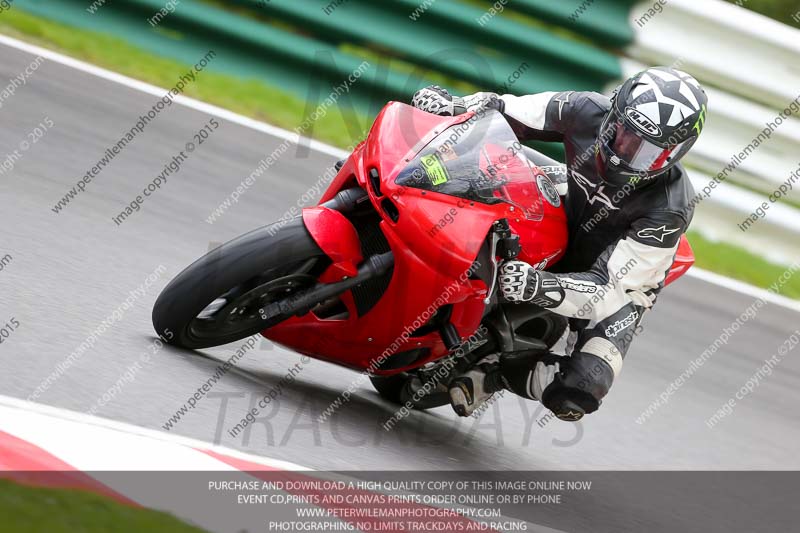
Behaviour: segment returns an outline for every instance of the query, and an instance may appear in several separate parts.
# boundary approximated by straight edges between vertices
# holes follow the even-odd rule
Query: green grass
[[[4,12],[0,20],[0,32],[7,35],[101,66],[122,74],[163,87],[172,87],[179,76],[190,69],[189,65],[151,54],[111,35],[74,28],[34,16],[16,9]],[[184,91],[185,95],[288,129],[294,129],[302,123],[306,109],[305,101],[295,95],[257,81],[205,71]],[[371,123],[366,117],[349,114],[343,115],[335,109],[319,119],[307,136],[342,147],[346,147],[361,139],[352,139],[345,125],[345,120],[360,125],[360,131],[365,134]]]
[[[189,70],[189,66],[148,53],[110,35],[69,27],[15,10],[5,11],[0,19],[0,32],[162,87],[171,87],[179,76]],[[253,80],[246,80],[206,71],[184,91],[186,95],[284,128],[293,129],[303,121],[306,103],[296,96]],[[762,287],[769,287],[785,269],[781,266],[772,264],[738,247],[728,244],[711,242],[694,233],[691,240],[696,253],[698,266]],[[312,137],[345,148],[358,140],[350,137],[341,114],[333,112],[320,119],[314,127]],[[800,299],[800,280],[792,278],[780,292],[786,296]],[[372,122],[361,116],[349,116],[347,120],[356,120],[358,125],[367,125]]]
[[[85,491],[32,487],[25,486],[5,480],[0,480],[0,532],[19,533],[75,533],[105,533],[109,532],[122,533],[202,533],[203,530],[188,525],[166,513],[127,506],[102,496]]]
[[[787,24],[796,28],[800,28],[800,4],[795,0],[726,0],[730,3],[732,3]]]
[[[713,242],[694,232],[690,232],[688,237],[696,256],[696,266],[764,288],[768,288],[778,280],[786,271],[788,267],[771,263],[760,257],[736,246],[721,242]],[[778,289],[778,293],[791,298],[800,299],[800,273],[795,273],[782,287]]]

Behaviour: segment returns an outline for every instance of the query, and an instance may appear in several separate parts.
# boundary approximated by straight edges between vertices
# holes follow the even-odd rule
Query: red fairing
[[[332,260],[332,264],[318,280],[324,283],[333,282],[342,280],[345,276],[349,277],[356,276],[358,269],[358,264],[362,261],[361,246],[356,230],[351,223],[344,215],[337,211],[323,207],[303,208],[302,216],[305,225],[314,240],[324,253]]]
[[[695,259],[692,248],[685,235],[683,235],[680,240],[674,261],[665,279],[664,285],[666,286],[685,274],[694,263]]]

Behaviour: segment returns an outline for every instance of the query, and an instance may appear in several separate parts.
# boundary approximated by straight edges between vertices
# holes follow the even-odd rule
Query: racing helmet
[[[601,126],[596,147],[601,176],[611,185],[621,186],[627,183],[635,185],[644,180],[650,180],[667,172],[688,152],[701,133],[705,122],[707,106],[707,97],[703,89],[694,77],[684,72],[668,67],[653,67],[636,74],[616,89],[611,101],[611,107]]]

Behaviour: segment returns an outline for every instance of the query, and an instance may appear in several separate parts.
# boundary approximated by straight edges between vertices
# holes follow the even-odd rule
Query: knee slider
[[[609,363],[603,358],[597,355],[581,351],[575,353],[565,361],[566,368],[562,373],[563,383],[565,387],[577,389],[590,395],[599,402],[609,391],[613,383],[615,372]]]

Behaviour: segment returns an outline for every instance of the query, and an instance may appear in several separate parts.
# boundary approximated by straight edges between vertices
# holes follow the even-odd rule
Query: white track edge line
[[[800,301],[792,299],[746,283],[738,280],[734,279],[706,270],[697,267],[693,267],[686,273],[690,276],[721,287],[760,299],[772,304],[778,305],[793,311],[800,312]]]
[[[322,142],[301,136],[297,133],[283,129],[183,95],[179,95],[174,101],[185,106],[276,137],[298,143],[301,139],[308,143],[310,149],[339,158],[348,157],[348,152]],[[0,34],[0,44],[43,57],[58,63],[149,94],[160,97],[167,93],[167,90],[70,57],[5,35]],[[691,277],[747,295],[762,298],[766,301],[800,313],[800,301],[780,296],[746,283],[694,267],[686,273]]]
[[[186,96],[179,95],[172,101],[196,110],[201,111],[255,130],[298,144],[301,140],[308,143],[311,149],[336,157],[342,158],[348,156],[348,152],[322,142],[302,136],[295,132],[280,128]],[[154,96],[163,97],[169,90],[152,85],[38,46],[23,42],[8,36],[0,34],[0,43],[13,48],[32,54],[37,55],[49,60]]]
[[[206,450],[215,452],[239,459],[286,471],[315,471],[313,469],[295,464],[290,462],[247,453],[223,446],[200,440],[173,434],[167,432],[143,427],[70,410],[11,397],[0,395],[0,406],[36,413],[38,415],[58,418],[80,424],[96,426],[106,429],[161,441],[199,450]],[[0,430],[3,430],[2,424]]]

